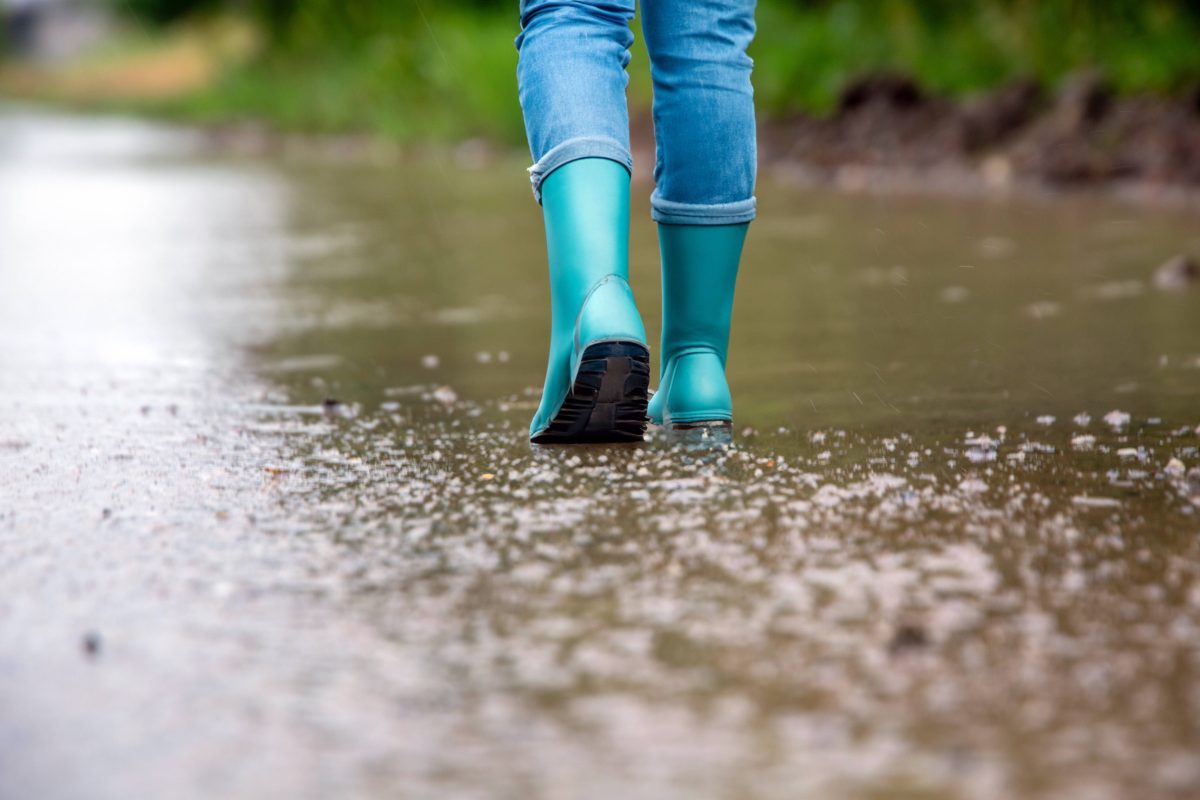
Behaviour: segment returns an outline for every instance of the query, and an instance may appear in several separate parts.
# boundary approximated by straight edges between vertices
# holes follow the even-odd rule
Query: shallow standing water
[[[1200,790],[1200,483],[1186,474],[1200,464],[1200,291],[1161,293],[1150,282],[1151,269],[1176,251],[1200,251],[1198,212],[1131,208],[1096,199],[931,199],[804,192],[765,180],[740,282],[730,367],[739,431],[732,449],[684,450],[652,435],[644,446],[533,449],[523,441],[543,368],[547,302],[539,219],[517,161],[478,162],[471,151],[383,165],[286,155],[266,160],[212,156],[193,135],[125,121],[66,118],[10,109],[0,121],[0,798],[351,796],[566,798],[827,797],[1195,797]],[[641,183],[635,187],[634,285],[651,330],[658,320],[654,236]]]

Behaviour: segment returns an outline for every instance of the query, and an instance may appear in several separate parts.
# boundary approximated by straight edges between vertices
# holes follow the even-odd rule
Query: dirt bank
[[[1112,183],[1195,189],[1200,186],[1200,86],[1177,97],[1121,96],[1097,73],[1079,73],[1053,93],[1030,80],[1014,82],[988,94],[958,102],[929,94],[906,76],[885,73],[853,81],[842,93],[836,113],[824,119],[803,115],[763,122],[759,136],[763,168],[791,167],[817,178],[826,178],[852,186],[881,171],[918,173],[922,175],[971,174],[990,186],[1028,180],[1058,187]]]

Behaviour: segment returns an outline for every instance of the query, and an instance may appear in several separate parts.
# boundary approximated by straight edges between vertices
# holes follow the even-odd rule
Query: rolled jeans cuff
[[[632,157],[629,150],[615,140],[599,137],[577,137],[560,143],[547,152],[532,166],[528,168],[534,196],[538,203],[542,203],[541,186],[544,180],[556,169],[571,161],[587,158],[604,158],[618,162],[632,175]]]
[[[748,223],[756,217],[756,198],[752,196],[747,199],[728,203],[710,204],[692,204],[676,202],[662,199],[655,190],[651,197],[652,217],[658,223],[685,225],[726,225]]]

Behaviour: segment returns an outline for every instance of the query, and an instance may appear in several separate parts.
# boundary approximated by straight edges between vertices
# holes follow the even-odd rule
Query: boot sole
[[[530,439],[535,444],[608,443],[643,442],[647,421],[646,415],[650,369],[649,349],[641,343],[620,341],[591,344],[585,349],[571,389],[561,408],[547,427]]]

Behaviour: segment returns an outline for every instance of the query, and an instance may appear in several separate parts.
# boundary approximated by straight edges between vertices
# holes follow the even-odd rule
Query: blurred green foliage
[[[288,5],[268,0],[255,6],[255,14],[271,26],[266,48],[253,63],[229,71],[213,90],[186,101],[190,114],[216,119],[232,116],[265,116],[280,126],[322,130],[364,129],[397,138],[444,137],[478,134],[519,142],[523,129],[516,97],[514,38],[519,27],[516,12],[479,11],[466,2],[418,5],[413,2],[308,2]]]
[[[1085,67],[1099,68],[1123,91],[1174,91],[1200,80],[1200,1],[1187,0],[923,0],[835,0],[817,3],[760,2],[758,38],[755,45],[757,90],[764,111],[829,110],[841,86],[854,75],[877,70],[897,70],[912,75],[929,90],[955,96],[986,89],[1015,78],[1030,76],[1052,86],[1072,71]]]
[[[1032,76],[1051,86],[1079,67],[1099,66],[1122,91],[1174,91],[1200,81],[1200,0],[759,0],[759,34],[752,50],[759,110],[768,115],[829,111],[846,81],[861,73],[891,69],[909,74],[931,90],[956,96],[983,90],[1017,77]],[[265,46],[253,63],[231,69],[217,87],[186,102],[189,114],[219,119],[242,115],[267,118],[282,126],[324,130],[363,129],[401,138],[482,134],[520,142],[523,127],[516,99],[514,38],[519,26],[516,0],[127,0],[119,2],[141,20],[162,23],[220,8],[251,14],[265,35]],[[645,52],[638,38],[631,70],[630,99],[639,106],[651,99]]]

